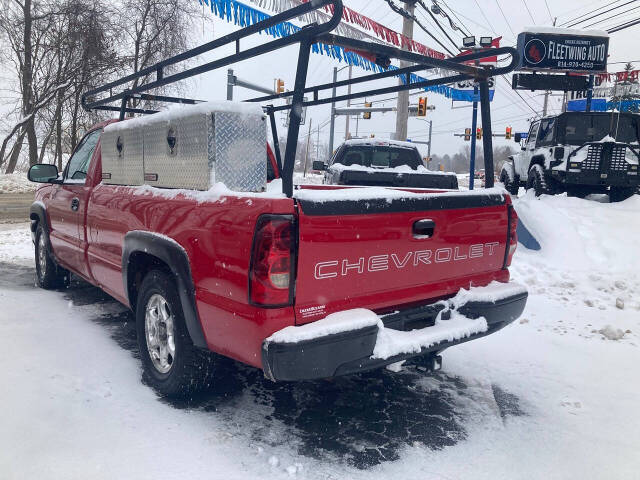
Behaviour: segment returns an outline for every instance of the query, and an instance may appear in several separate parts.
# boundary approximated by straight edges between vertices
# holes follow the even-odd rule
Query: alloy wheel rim
[[[153,294],[148,301],[145,310],[145,336],[148,352],[154,368],[159,372],[165,374],[171,370],[175,357],[175,352],[174,319],[168,303],[162,295],[158,294]]]

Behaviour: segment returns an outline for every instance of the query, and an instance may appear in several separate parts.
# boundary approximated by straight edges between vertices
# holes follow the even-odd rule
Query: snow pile
[[[10,193],[14,194],[19,193],[28,193],[35,192],[38,185],[28,180],[26,173],[14,173],[10,174],[0,174],[0,194],[6,193]]]
[[[33,264],[34,258],[34,247],[31,238],[31,234],[28,225],[20,224],[11,224],[7,225],[0,225],[0,262],[8,262],[24,264]]]
[[[536,198],[530,190],[526,195],[514,200],[514,206],[520,218],[542,247],[541,254],[550,266],[576,272],[630,272],[635,277],[638,270],[637,253],[637,243],[640,236],[640,196],[635,195],[621,203],[602,203],[584,199],[562,196],[544,196]]]
[[[598,330],[598,334],[599,333],[609,340],[617,341],[623,338],[625,334],[623,330],[614,327],[608,324],[604,327]]]

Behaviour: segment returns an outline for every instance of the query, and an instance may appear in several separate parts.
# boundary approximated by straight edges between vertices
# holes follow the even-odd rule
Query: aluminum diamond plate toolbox
[[[156,122],[151,115],[144,127],[144,182],[157,187],[205,190],[211,188],[216,182],[223,182],[230,190],[256,192],[263,191],[266,186],[266,123],[264,115],[252,115],[244,113],[224,111],[205,111],[201,108],[191,109],[187,107],[175,111],[167,121],[161,117]]]
[[[102,175],[103,183],[107,184],[124,185],[143,185],[143,143],[142,130],[139,128],[122,128],[117,130],[112,130],[106,129],[101,137],[102,171]]]

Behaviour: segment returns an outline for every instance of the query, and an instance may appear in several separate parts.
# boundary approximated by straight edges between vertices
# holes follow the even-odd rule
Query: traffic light
[[[464,139],[466,141],[470,141],[471,135],[471,128],[465,128]]]
[[[417,116],[426,116],[427,106],[427,98],[425,97],[419,97],[418,102],[417,112]]]
[[[284,93],[285,89],[285,85],[284,80],[280,79],[276,79],[276,92],[277,94]]]
[[[477,140],[481,140],[482,138],[482,128],[478,127],[476,133],[476,138]]]
[[[370,119],[371,117],[371,113],[370,111],[366,111],[364,112],[363,113],[363,119]],[[364,108],[370,108],[372,107],[372,103],[370,102],[365,102],[364,106],[366,107]]]
[[[505,139],[508,140],[510,140],[512,137],[512,127],[508,126],[510,127],[506,127],[505,135]]]

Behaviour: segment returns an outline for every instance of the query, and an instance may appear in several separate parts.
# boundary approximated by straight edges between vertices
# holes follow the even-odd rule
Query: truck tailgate
[[[431,173],[427,172],[414,173],[406,172],[397,173],[382,171],[370,171],[354,170],[344,169],[340,175],[340,184],[347,185],[372,186],[404,187],[419,188],[452,189],[458,189],[457,177],[453,175],[436,172]]]
[[[296,196],[299,209],[299,243],[295,302],[296,324],[302,324],[319,319],[333,312],[360,307],[378,311],[393,310],[393,307],[424,303],[456,293],[460,288],[486,284],[493,280],[508,279],[508,272],[503,269],[508,230],[508,212],[507,197],[502,190],[492,189],[477,192],[417,193],[381,188],[348,189],[327,191],[316,188],[297,192]]]

